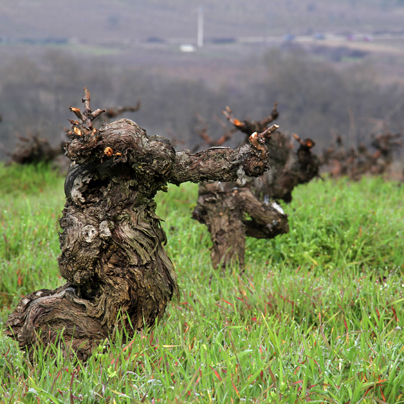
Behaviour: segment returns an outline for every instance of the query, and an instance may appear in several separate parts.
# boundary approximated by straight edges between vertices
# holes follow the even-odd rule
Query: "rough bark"
[[[59,235],[61,254],[58,261],[61,275],[68,281],[64,286],[55,290],[41,290],[24,297],[7,320],[5,333],[18,341],[21,348],[29,351],[32,358],[32,347],[38,343],[49,344],[62,332],[68,347],[76,353],[79,359],[86,360],[98,342],[110,335],[115,327],[124,328],[128,337],[145,326],[152,327],[163,315],[168,302],[179,291],[173,266],[163,247],[166,237],[156,213],[156,205],[153,199],[159,190],[166,190],[167,183],[179,184],[186,181],[197,182],[211,180],[235,181],[245,176],[258,176],[269,166],[264,154],[252,145],[245,145],[235,150],[228,148],[215,148],[193,154],[188,151],[176,152],[168,140],[159,136],[149,137],[144,130],[131,120],[123,119],[103,126],[98,130],[92,126],[92,121],[104,111],[90,109],[90,93],[85,89],[85,110],[70,108],[78,119],[72,121],[71,141],[66,148],[66,153],[72,162],[65,183],[66,202],[60,222],[61,230]],[[117,322],[119,312],[123,317]]]
[[[207,226],[212,238],[211,260],[214,268],[222,267],[223,268],[232,263],[238,262],[241,269],[245,267],[245,246],[246,236],[258,238],[273,238],[279,234],[287,233],[289,229],[287,216],[276,202],[268,204],[261,204],[248,188],[239,186],[235,183],[212,182],[214,183],[205,183],[199,187],[199,195],[196,208],[194,209],[192,217]],[[245,218],[248,213],[250,219]]]

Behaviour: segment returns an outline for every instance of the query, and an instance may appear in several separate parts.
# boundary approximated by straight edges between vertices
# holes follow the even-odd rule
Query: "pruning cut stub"
[[[315,146],[315,142],[312,140],[308,138],[308,139],[305,140],[305,145],[309,148],[311,148]]]
[[[275,132],[279,127],[279,125],[274,124],[261,133],[254,132],[249,138],[250,143],[254,146],[254,148],[260,151],[261,152],[261,156],[267,156],[268,154],[268,150],[266,146],[265,145],[265,139],[268,139],[274,131]]]
[[[78,136],[82,136],[82,132],[81,131],[78,127],[74,126],[73,130],[76,135]]]
[[[109,157],[111,157],[113,155],[113,151],[111,147],[106,147],[104,150],[104,154]]]
[[[268,128],[263,132],[259,135],[265,136],[263,137],[269,138],[271,134],[275,132],[279,127],[279,125],[275,124],[274,124]]]

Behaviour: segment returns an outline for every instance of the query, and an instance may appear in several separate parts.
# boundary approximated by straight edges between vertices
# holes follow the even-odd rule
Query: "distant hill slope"
[[[68,37],[91,41],[127,39],[186,38],[195,38],[196,34],[197,10],[200,5],[204,9],[206,37],[228,38],[238,36],[252,36],[314,33],[319,31],[338,32],[364,32],[404,30],[404,1],[400,0],[263,0],[203,0],[199,1],[189,0],[71,0],[67,1],[53,0],[0,0],[0,37],[20,38]]]

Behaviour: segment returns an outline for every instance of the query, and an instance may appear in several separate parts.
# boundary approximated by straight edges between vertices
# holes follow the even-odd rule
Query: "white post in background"
[[[203,7],[198,7],[198,18],[197,37],[197,47],[199,48],[203,47]]]

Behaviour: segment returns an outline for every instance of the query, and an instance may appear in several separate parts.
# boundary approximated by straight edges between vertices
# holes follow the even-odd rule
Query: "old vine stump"
[[[319,177],[320,159],[311,151],[315,144],[314,140],[308,139],[303,140],[294,134],[295,139],[299,142],[299,147],[291,163],[287,164],[287,159],[275,159],[276,150],[276,146],[268,145],[271,167],[273,170],[266,171],[260,178],[254,179],[252,187],[255,195],[260,199],[267,199],[282,200],[287,203],[292,202],[292,192],[295,187],[301,184],[305,184],[309,182],[314,178]],[[285,151],[285,144],[279,149]],[[282,152],[278,153],[282,156]]]
[[[176,152],[168,140],[159,136],[150,136],[133,121],[123,119],[104,125],[98,131],[91,122],[104,111],[90,109],[90,93],[85,89],[85,110],[70,108],[78,120],[72,120],[71,141],[66,147],[66,154],[72,162],[65,183],[66,202],[61,220],[59,270],[68,283],[55,290],[39,290],[24,297],[7,320],[5,333],[18,341],[20,348],[27,350],[32,358],[34,345],[53,343],[61,332],[65,342],[65,355],[74,350],[79,359],[86,360],[100,341],[110,336],[115,327],[124,328],[128,337],[145,326],[153,326],[163,315],[169,301],[178,290],[174,268],[163,247],[166,237],[156,213],[156,205],[153,199],[159,190],[165,190],[167,183],[180,184],[187,181],[239,181],[246,175],[256,177],[269,167],[262,135],[255,136],[251,145],[245,145],[235,150],[228,148],[213,148],[194,154],[188,151]],[[122,319],[117,322],[119,312]]]
[[[287,216],[276,202],[266,204],[259,201],[247,187],[240,187],[235,183],[211,182],[213,183],[205,183],[199,187],[198,203],[193,212],[192,217],[207,226],[212,238],[211,258],[213,267],[218,268],[220,264],[223,268],[232,263],[238,262],[241,270],[243,270],[245,261],[245,250],[246,236],[270,239],[289,231]],[[246,218],[247,213],[251,218]]]
[[[266,154],[271,169],[267,171],[261,176],[246,184],[217,182],[200,184],[197,205],[192,214],[193,218],[206,225],[211,235],[212,242],[211,255],[213,268],[224,267],[237,261],[242,273],[244,268],[246,236],[270,239],[289,231],[288,218],[276,200],[291,201],[293,189],[299,184],[306,183],[319,174],[319,159],[310,151],[315,142],[310,139],[302,140],[295,134],[294,138],[300,143],[293,162],[289,163],[292,146],[284,133],[277,132],[265,138]],[[278,118],[277,104],[275,104],[272,114],[260,121],[241,121],[233,117],[232,110],[228,106],[224,112],[227,119],[233,124],[234,128],[246,134],[245,141],[249,141],[249,137],[256,131],[265,131],[268,124]],[[229,138],[230,132],[215,142],[208,135],[206,127],[197,132],[205,141],[211,144],[221,144]],[[251,220],[246,220],[246,215],[250,216]]]

